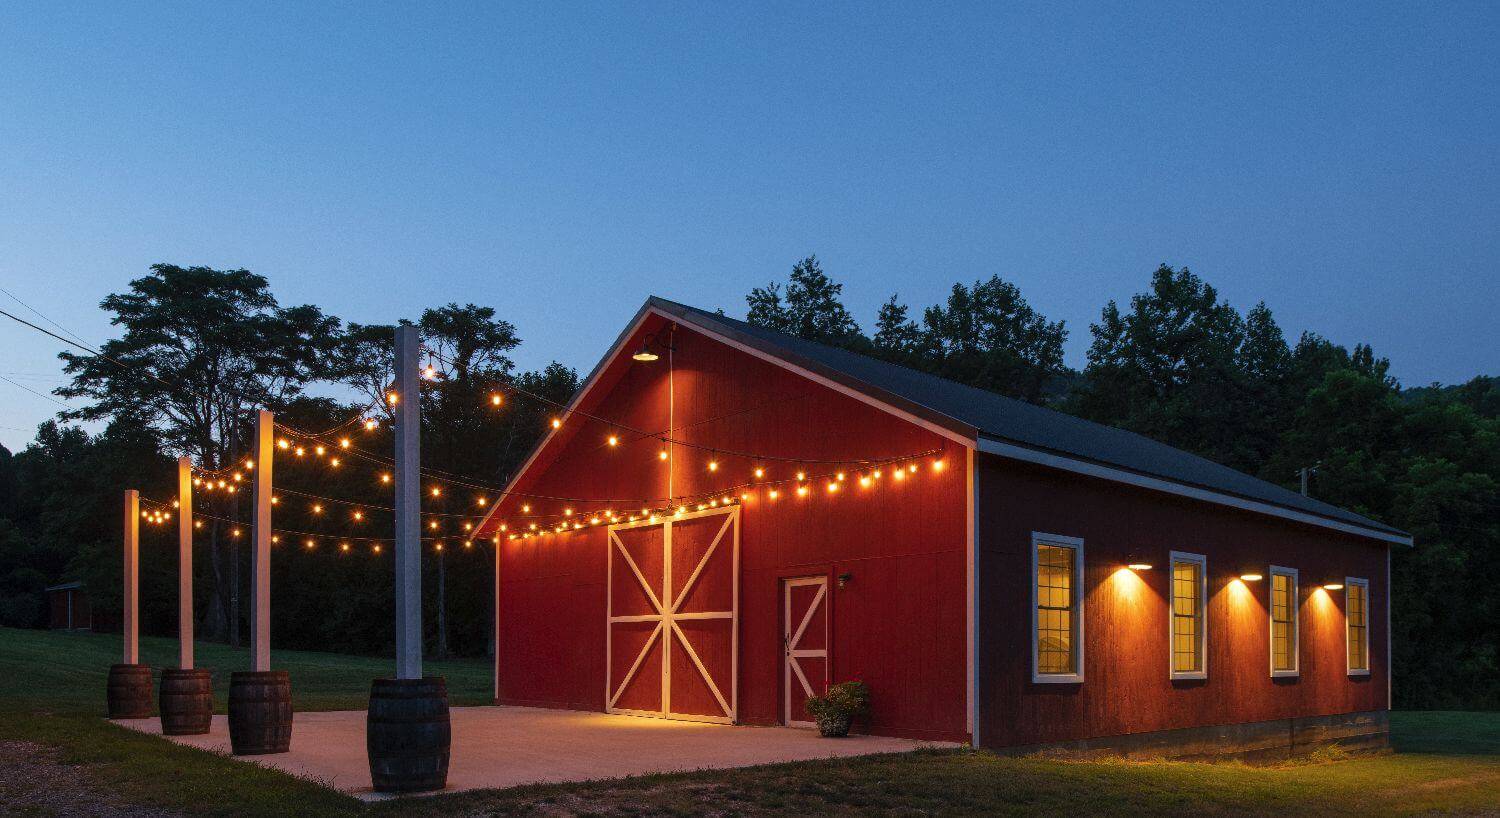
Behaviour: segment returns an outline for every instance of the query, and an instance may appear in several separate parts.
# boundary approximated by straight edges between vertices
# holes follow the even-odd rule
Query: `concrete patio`
[[[624,777],[653,773],[741,767],[772,763],[908,751],[930,746],[953,746],[874,736],[823,739],[813,731],[774,727],[741,727],[561,710],[498,706],[452,708],[453,740],[447,792]],[[368,801],[389,797],[372,791],[366,754],[364,710],[296,713],[290,751],[284,754],[242,757],[238,760],[263,764],[334,788]],[[228,754],[229,744],[226,716],[215,715],[209,735],[165,737],[180,744]],[[159,718],[116,721],[126,728],[160,735]]]

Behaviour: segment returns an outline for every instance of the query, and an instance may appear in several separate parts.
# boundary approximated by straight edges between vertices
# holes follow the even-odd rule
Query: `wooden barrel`
[[[125,719],[148,718],[152,715],[152,679],[150,666],[142,664],[113,664],[110,668],[107,681],[107,710],[109,719]]]
[[[236,755],[250,755],[286,752],[289,748],[293,719],[289,675],[286,671],[232,672],[228,703],[228,720],[232,752]]]
[[[426,677],[422,679],[378,679],[373,681],[367,717],[367,750],[374,789],[381,792],[410,792],[436,790],[445,788],[450,756],[451,729],[445,679],[441,677]]]
[[[213,709],[212,680],[212,671],[208,669],[191,669],[167,668],[162,671],[159,693],[159,709],[163,734],[169,735],[197,735],[209,733]]]

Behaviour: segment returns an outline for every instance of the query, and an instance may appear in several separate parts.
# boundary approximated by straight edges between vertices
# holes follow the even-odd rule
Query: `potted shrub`
[[[815,719],[821,735],[825,737],[843,737],[848,735],[852,719],[867,712],[869,705],[869,689],[862,681],[852,680],[828,686],[824,695],[809,698],[806,703],[806,709]]]

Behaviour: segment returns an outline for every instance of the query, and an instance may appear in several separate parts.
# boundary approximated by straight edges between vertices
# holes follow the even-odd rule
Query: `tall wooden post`
[[[228,723],[232,752],[237,756],[287,752],[290,748],[293,715],[288,672],[270,670],[270,560],[272,541],[272,526],[274,415],[268,410],[258,410],[255,421],[251,569],[251,616],[250,620],[251,670],[232,672],[228,706]]]
[[[178,536],[179,570],[178,584],[179,660],[177,668],[162,668],[160,680],[160,721],[162,732],[167,735],[201,735],[209,732],[212,720],[213,703],[211,670],[194,668],[193,572],[193,481],[191,460],[185,456],[178,458]]]
[[[255,423],[255,456],[251,567],[252,597],[250,629],[251,633],[251,670],[261,672],[270,671],[270,559],[272,531],[271,524],[274,423],[274,414],[266,410],[258,410]]]
[[[445,678],[422,675],[420,476],[420,400],[418,376],[419,337],[416,327],[404,324],[396,329],[395,440],[395,528],[396,678],[373,680],[366,726],[366,744],[373,788],[378,792],[410,792],[442,789],[446,784],[451,748],[451,731]]]
[[[397,679],[420,679],[422,675],[420,471],[420,404],[418,366],[420,340],[416,326],[402,325],[396,329],[395,348],[396,357],[395,450],[395,594]]]
[[[501,652],[500,621],[501,611],[500,605],[501,597],[501,563],[502,559],[501,548],[502,537],[497,530],[494,539],[494,561],[493,580],[494,586],[492,619],[493,633],[491,646],[493,650],[493,683],[492,695],[493,703],[498,704],[500,697],[500,672]]]
[[[178,612],[179,620],[179,668],[185,670],[194,668],[193,575],[193,502],[191,461],[187,456],[178,458],[178,534],[179,568],[178,588],[179,598]]]
[[[107,712],[110,719],[128,719],[149,718],[152,713],[152,677],[150,668],[139,663],[138,622],[139,492],[133,489],[124,491],[123,514],[123,557],[122,564],[123,590],[122,599],[123,663],[110,666],[107,682]]]
[[[139,546],[139,492],[133,489],[124,491],[123,580],[123,663],[129,665],[139,664],[138,625],[138,568]]]

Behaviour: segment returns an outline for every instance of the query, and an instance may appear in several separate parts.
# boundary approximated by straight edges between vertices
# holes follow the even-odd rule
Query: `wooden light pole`
[[[229,727],[233,754],[238,755],[279,753],[289,750],[292,728],[292,714],[289,673],[270,669],[270,557],[273,537],[271,508],[273,499],[274,417],[270,411],[260,409],[256,415],[254,436],[255,444],[251,571],[252,595],[250,630],[251,640],[251,670],[232,673],[229,700]]]
[[[111,665],[107,682],[107,711],[110,719],[150,718],[152,683],[150,667],[139,663],[138,626],[138,589],[139,525],[140,516],[139,493],[135,488],[124,491],[123,513],[122,606],[123,655],[122,663]]]
[[[193,571],[193,534],[195,522],[193,516],[192,468],[190,459],[185,456],[178,458],[178,545],[179,567],[178,587],[179,645],[179,663],[177,668],[166,668],[162,671],[159,705],[163,733],[169,735],[195,735],[209,733],[212,717],[212,674],[210,670],[194,668]]]
[[[188,670],[194,667],[194,640],[192,567],[193,521],[192,471],[190,459],[184,456],[178,458],[178,544],[179,566],[178,588],[179,600],[178,608],[179,624],[179,669]]]
[[[395,330],[396,385],[387,399],[393,404],[395,423],[395,538],[396,678],[373,680],[367,720],[367,748],[373,788],[382,792],[410,792],[445,788],[450,755],[451,733],[445,679],[422,676],[421,581],[420,388],[418,370],[420,340],[416,327],[404,323]]]
[[[274,449],[274,416],[270,411],[258,410],[256,418],[254,435],[257,467],[254,478],[251,571],[252,590],[250,632],[251,638],[251,672],[270,672],[270,582],[269,569],[272,531],[271,526],[272,484]]]
[[[138,633],[138,621],[139,495],[138,490],[130,489],[124,494],[123,580],[123,615],[122,619],[123,639],[123,665],[137,665],[139,658]]]
[[[396,330],[395,449],[395,554],[396,678],[406,680],[422,678],[422,658],[420,474],[420,406],[418,365],[419,339],[416,328],[410,325],[402,325]]]

